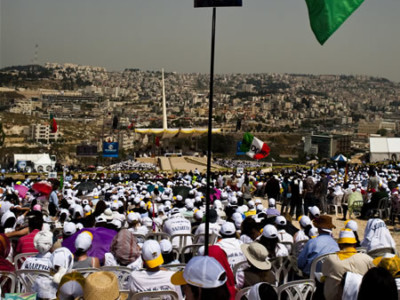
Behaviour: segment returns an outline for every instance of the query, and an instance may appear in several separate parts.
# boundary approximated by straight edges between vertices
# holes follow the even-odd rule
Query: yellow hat
[[[353,232],[351,229],[349,229],[345,228],[347,229],[342,229],[339,234],[338,244],[356,244],[357,242],[357,241]]]
[[[400,258],[396,255],[392,255],[394,256],[390,256],[384,257],[385,256],[378,257],[373,260],[373,262],[377,267],[381,267],[386,269],[387,270],[391,273],[392,277],[396,278],[400,277]]]

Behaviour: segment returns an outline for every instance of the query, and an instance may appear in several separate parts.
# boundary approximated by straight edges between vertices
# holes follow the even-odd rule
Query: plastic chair
[[[151,232],[147,234],[145,238],[146,240],[150,239],[157,240],[159,242],[163,239],[171,240],[171,236],[169,234],[162,232]]]
[[[140,243],[144,243],[146,239],[146,236],[142,234],[137,233],[133,233],[133,234],[137,239],[139,244]]]
[[[183,263],[187,263],[193,256],[197,256],[198,251],[200,247],[205,246],[202,244],[191,244],[193,245],[188,245],[182,248],[180,252],[180,261]]]
[[[361,210],[364,203],[364,202],[360,200],[358,201],[354,201],[352,205],[349,208],[349,218],[350,218],[352,213],[357,217],[359,217],[361,214]]]
[[[17,284],[17,292],[32,292],[32,287],[38,277],[44,277],[51,278],[51,276],[49,272],[40,270],[28,270],[24,269],[22,270],[16,270]]]
[[[294,243],[286,241],[283,241],[279,243],[283,244],[287,249],[290,256],[291,255],[292,255],[294,249],[293,245],[294,247]]]
[[[293,256],[289,256],[285,257],[278,257],[271,260],[271,269],[274,273],[275,275],[275,279],[278,286],[292,280],[297,276],[302,277],[302,273],[298,267],[297,264],[297,258]]]
[[[329,255],[333,254],[335,253],[328,253],[317,257],[312,261],[310,269],[310,273],[309,275],[311,280],[315,280],[315,272],[320,272],[321,270],[321,266],[324,261]]]
[[[380,219],[383,219],[383,215],[386,218],[390,216],[390,211],[388,214],[389,201],[387,197],[383,197],[385,198],[380,199],[378,203],[378,207],[374,209],[372,209],[370,214],[373,216],[377,214],[378,214]]]
[[[367,253],[367,248],[363,247],[357,247],[356,249],[358,253]]]
[[[245,296],[247,300],[247,295],[250,289],[251,289],[251,285],[250,287],[247,287],[240,290],[236,293],[235,300],[241,300],[243,296]]]
[[[74,270],[82,274],[85,278],[87,277],[91,274],[95,272],[100,271],[100,269],[96,268],[78,268]]]
[[[130,275],[132,271],[133,270],[128,267],[122,266],[105,266],[101,267],[102,272],[103,271],[107,271],[112,272],[117,276],[120,290],[129,290],[129,288],[128,284]]]
[[[184,269],[186,265],[185,263],[182,263],[178,264],[170,264],[162,265],[162,269],[163,268],[170,270],[177,270]]]
[[[293,300],[301,300],[312,299],[312,297],[316,289],[316,285],[314,280],[307,279],[305,280],[299,280],[290,282],[282,285],[278,287],[278,300],[284,299]]]
[[[174,246],[174,248],[177,248],[180,252],[185,246],[193,244],[194,236],[194,235],[190,233],[186,233],[184,234],[175,234],[171,236],[170,240],[171,242]],[[178,246],[174,245],[174,241],[176,244],[176,240],[178,240]]]
[[[178,294],[174,291],[152,291],[148,292],[141,292],[131,295],[130,295],[129,299],[134,300],[140,300],[144,299],[149,300],[161,300],[165,298],[167,296],[169,296],[170,299],[175,300],[179,300]]]
[[[0,271],[0,283],[1,293],[1,297],[4,297],[5,293],[14,293],[16,289],[16,283],[17,279],[15,273],[11,272],[4,271]]]
[[[233,274],[235,279],[236,277],[237,272],[241,269],[244,269],[248,267],[249,265],[250,264],[246,261],[242,261],[238,263],[233,266]]]
[[[35,256],[39,253],[32,252],[28,252],[30,253],[21,253],[15,256],[14,259],[14,265],[16,269],[16,270],[20,269],[20,268],[26,259],[26,258],[34,256]]]
[[[203,234],[198,234],[194,236],[194,238],[193,243],[198,244],[198,243],[202,243],[204,244],[205,237],[205,233],[201,233]],[[218,240],[218,236],[214,233],[210,234],[209,235],[209,245],[211,245],[215,244]]]
[[[373,258],[375,258],[381,256],[385,253],[389,253],[396,254],[396,250],[390,247],[382,247],[384,248],[380,248],[372,250],[367,252],[367,254]]]

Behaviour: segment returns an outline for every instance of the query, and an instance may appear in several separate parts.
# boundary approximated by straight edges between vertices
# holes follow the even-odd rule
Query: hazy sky
[[[1,67],[32,63],[35,50],[35,43],[39,45],[38,61],[41,65],[46,62],[73,63],[105,67],[109,70],[121,70],[128,67],[146,70],[158,70],[163,68],[168,71],[209,73],[212,8],[193,8],[193,0],[0,0],[1,19],[0,53]],[[366,0],[361,6],[323,46],[319,45],[310,28],[305,0],[243,0],[243,8],[217,8],[216,52],[215,73],[251,73],[261,72],[327,74],[363,74],[383,77],[400,82],[400,0]]]

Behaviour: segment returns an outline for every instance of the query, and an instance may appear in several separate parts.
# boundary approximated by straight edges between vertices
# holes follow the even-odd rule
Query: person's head
[[[90,248],[92,245],[93,239],[93,235],[91,232],[87,231],[82,231],[76,238],[75,242],[75,246],[76,250],[75,255],[78,256],[85,254]]]
[[[171,278],[171,282],[175,285],[183,285],[183,289],[187,300],[197,300],[226,299],[230,299],[230,294],[226,284],[227,278],[225,270],[215,258],[207,256],[196,256],[189,261],[183,271],[176,272]]]
[[[26,216],[26,217],[28,220],[28,222],[29,230],[32,231],[36,229],[41,230],[43,225],[43,215],[41,212],[37,211],[30,211]]]
[[[62,300],[71,300],[83,297],[83,291],[85,284],[85,279],[81,273],[77,272],[73,272],[64,275],[61,280],[57,291],[57,299]]]
[[[37,233],[34,238],[34,247],[38,250],[40,254],[44,254],[48,252],[51,248],[53,244],[53,234],[51,231],[47,231],[43,230]]]
[[[170,241],[166,239],[162,239],[159,243],[160,245],[162,256],[164,260],[164,264],[172,263],[171,262],[175,260],[173,259],[175,258],[174,256],[173,247]]]
[[[83,291],[83,299],[87,300],[110,299],[119,299],[120,295],[118,282],[118,278],[113,272],[98,271],[91,274],[87,277],[85,281],[85,285]]]
[[[256,221],[251,217],[246,217],[241,224],[241,234],[244,234],[248,236],[253,240],[254,240],[260,235],[260,231],[258,229],[258,225]]]
[[[357,242],[357,241],[353,232],[349,229],[344,229],[340,231],[339,236],[338,242],[340,249],[343,249],[349,247],[355,247]]]
[[[111,243],[110,251],[113,255],[119,264],[123,266],[126,266],[136,261],[140,256],[140,249],[137,239],[132,232],[127,229],[121,229],[114,237]],[[127,248],[130,251],[126,251]]]
[[[261,237],[259,241],[262,245],[266,247],[272,256],[274,256],[275,252],[275,248],[277,244],[279,241],[277,228],[274,225],[268,224],[264,226],[263,231]]]
[[[275,224],[278,230],[281,230],[286,228],[287,222],[284,216],[277,216],[275,219]]]
[[[222,224],[220,231],[220,234],[222,238],[235,238],[236,236],[236,228],[234,224],[235,223],[229,222],[224,222],[226,223]]]
[[[323,215],[313,220],[314,227],[318,228],[318,231],[320,235],[323,234],[330,234],[332,233],[332,229],[337,227],[332,223],[332,219],[330,216],[326,215]]]
[[[164,262],[163,255],[162,257],[160,244],[155,240],[147,240],[143,243],[142,250],[142,257],[148,269],[158,269]]]
[[[271,264],[268,259],[269,252],[268,251],[263,245],[257,242],[253,242],[249,244],[242,244],[241,247],[243,253],[247,259],[250,264],[254,267],[260,270],[270,270],[271,268]]]
[[[360,287],[357,300],[381,299],[390,300],[397,300],[398,296],[396,283],[389,271],[385,269],[380,267],[371,268],[363,277]]]
[[[373,262],[375,266],[384,268],[385,269],[389,271],[393,278],[400,278],[400,260],[399,256],[389,253],[387,253],[383,256],[382,256],[375,258]]]
[[[101,200],[97,202],[94,213],[92,214],[96,217],[101,215],[105,211],[107,207],[106,203],[102,200]]]
[[[309,215],[311,220],[313,220],[319,217],[321,213],[320,214],[320,209],[316,206],[311,206],[313,207],[308,207]]]

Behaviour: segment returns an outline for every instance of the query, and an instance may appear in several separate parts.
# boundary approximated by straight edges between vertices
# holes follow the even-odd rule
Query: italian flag
[[[255,137],[250,133],[245,133],[243,137],[242,143],[240,149],[242,152],[246,152],[248,156],[257,160],[264,158],[268,156],[270,152],[270,147],[265,143]]]
[[[306,0],[311,28],[320,44],[323,45],[326,41],[347,19],[365,0]]]
[[[55,119],[51,113],[50,115],[50,127],[51,133],[56,133],[57,131],[57,123]]]

